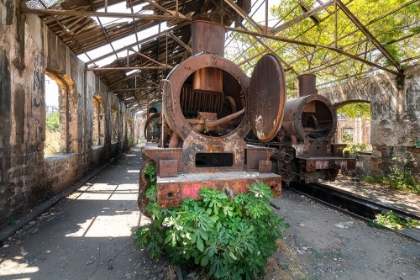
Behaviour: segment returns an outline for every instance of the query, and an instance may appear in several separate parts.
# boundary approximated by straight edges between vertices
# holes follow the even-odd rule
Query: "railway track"
[[[420,217],[393,207],[372,201],[366,199],[348,192],[337,189],[327,185],[316,183],[309,184],[297,183],[293,182],[288,187],[284,186],[285,188],[320,202],[341,211],[368,221],[373,221],[378,214],[385,212],[392,211],[394,214],[403,219],[420,220]],[[408,229],[401,231],[391,230],[397,233],[418,241],[420,241],[420,230],[415,228],[413,229]]]

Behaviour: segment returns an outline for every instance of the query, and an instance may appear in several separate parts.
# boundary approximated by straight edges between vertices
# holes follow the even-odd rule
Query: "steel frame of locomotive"
[[[162,113],[152,115],[145,123],[151,123],[150,118],[159,118],[160,136],[159,144],[148,143],[142,149],[143,165],[140,172],[138,207],[144,212],[148,200],[145,196],[147,185],[146,169],[153,161],[156,167],[158,206],[164,208],[180,205],[186,197],[198,198],[198,192],[202,187],[217,188],[232,196],[248,190],[246,186],[259,180],[269,185],[275,197],[281,197],[282,181],[289,182],[298,176],[305,179],[317,177],[335,177],[340,168],[350,168],[355,164],[353,160],[338,155],[344,146],[334,146],[330,143],[336,127],[336,111],[326,99],[312,91],[297,101],[285,101],[285,76],[279,58],[272,54],[265,55],[258,62],[250,79],[237,65],[223,57],[225,26],[198,19],[191,24],[192,36],[192,56],[173,69],[166,79],[160,81],[160,90],[162,94]],[[306,75],[299,79],[305,80],[311,77]],[[256,141],[248,141],[251,134]],[[304,120],[311,125],[300,124]]]

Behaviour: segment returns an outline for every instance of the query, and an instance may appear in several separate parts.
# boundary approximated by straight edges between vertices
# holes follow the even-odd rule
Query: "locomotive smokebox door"
[[[256,65],[254,71],[250,80],[248,96],[248,112],[251,125],[254,134],[260,141],[265,142],[271,141],[277,134],[281,126],[284,112],[285,98],[285,77],[283,68],[278,57],[272,54],[267,54],[260,59]]]

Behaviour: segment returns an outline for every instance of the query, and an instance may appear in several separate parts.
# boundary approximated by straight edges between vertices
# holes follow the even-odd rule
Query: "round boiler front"
[[[335,109],[329,100],[322,96],[317,94],[313,94],[294,99],[286,102],[285,111],[285,115],[283,121],[283,126],[284,130],[289,138],[293,135],[302,141],[306,139],[318,141],[326,140],[330,140],[336,131],[337,125],[337,114]]]
[[[245,93],[248,87],[249,79],[243,71],[236,65],[232,62],[217,55],[209,54],[203,54],[189,58],[172,70],[167,79],[166,87],[166,92],[163,96],[163,105],[165,118],[169,126],[181,139],[185,139],[193,130],[209,137],[223,137],[236,132],[243,139],[250,130],[247,114],[241,112],[245,106],[246,98]],[[238,114],[231,119],[223,119],[228,118],[234,114]],[[215,126],[207,125],[207,123],[212,124],[217,123]]]

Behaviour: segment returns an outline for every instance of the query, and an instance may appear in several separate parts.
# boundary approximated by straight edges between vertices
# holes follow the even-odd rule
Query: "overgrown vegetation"
[[[276,240],[282,238],[281,230],[290,227],[272,211],[269,201],[272,196],[270,187],[260,182],[248,186],[249,190],[247,194],[241,193],[231,199],[222,191],[205,188],[201,189],[199,196],[201,200],[186,199],[181,206],[169,209],[160,209],[157,204],[157,188],[155,182],[155,168],[152,164],[146,171],[150,184],[146,196],[151,200],[146,209],[152,213],[153,221],[151,225],[140,227],[136,233],[135,245],[146,249],[150,257],[158,259],[164,251],[171,261],[182,266],[193,263],[206,269],[209,275],[217,279],[249,279],[263,274],[267,258],[277,250]]]
[[[358,152],[362,151],[366,151],[367,149],[367,148],[366,144],[362,143],[358,143],[360,144],[349,145],[343,150],[344,152],[348,151],[349,153],[353,155],[357,153]]]
[[[378,224],[381,226],[391,228],[396,230],[400,230],[404,228],[407,228],[420,227],[420,221],[417,220],[403,219],[399,217],[392,211],[387,211],[389,212],[384,212],[380,214],[376,215],[376,220],[375,218],[374,223]]]
[[[47,114],[46,119],[46,133],[45,144],[44,153],[46,157],[51,156],[57,154],[61,152],[60,141],[59,122],[60,124],[59,112],[55,112],[53,113]]]
[[[390,167],[390,173],[384,176],[376,176],[368,175],[362,177],[362,180],[369,183],[376,183],[384,185],[388,185],[391,189],[403,190],[411,193],[420,194],[420,185],[416,183],[414,178],[410,171],[408,171],[395,167]]]

